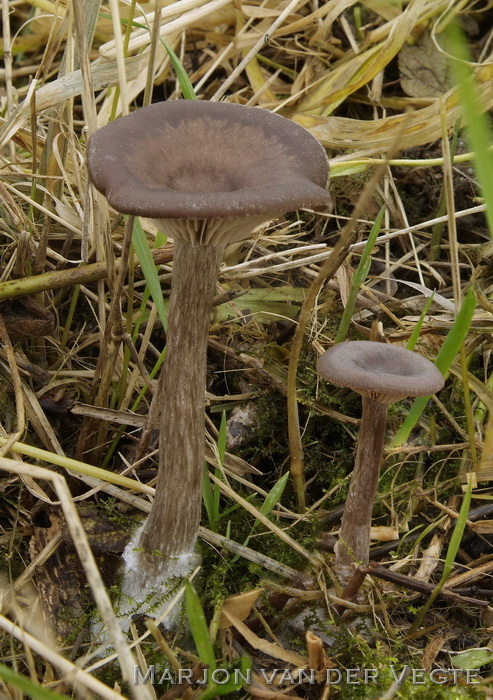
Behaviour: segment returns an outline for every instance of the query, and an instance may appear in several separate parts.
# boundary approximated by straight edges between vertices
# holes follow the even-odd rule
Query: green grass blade
[[[195,700],[212,700],[214,697],[227,695],[240,690],[244,687],[246,681],[241,678],[241,676],[248,679],[251,666],[250,660],[245,654],[241,658],[239,671],[241,675],[238,675],[238,679],[236,682],[234,671],[230,671],[230,677],[228,681],[219,685],[215,683],[209,688],[199,695]]]
[[[223,464],[226,450],[227,428],[226,412],[224,410],[221,417],[221,420],[218,437],[217,444],[219,459],[220,463]]]
[[[143,272],[151,296],[156,306],[157,312],[165,330],[167,329],[167,316],[160,283],[153,258],[144,232],[139,219],[135,216],[132,239],[132,243]]]
[[[215,482],[213,486],[209,477],[207,464],[205,463],[202,481],[202,496],[207,513],[209,526],[212,531],[216,531],[216,527],[220,516],[219,510],[220,498],[221,493],[219,484]],[[227,426],[226,413],[223,411],[218,435],[217,446],[219,461],[223,466],[226,450]],[[220,478],[221,474],[221,470],[216,467],[215,472],[216,477]]]
[[[168,54],[179,83],[184,99],[195,99],[197,98],[191,82],[187,73],[178,57],[171,47],[162,39],[160,39],[161,42]]]
[[[467,335],[471,321],[473,317],[476,306],[476,300],[471,289],[465,297],[455,320],[437,356],[435,363],[439,370],[444,374],[448,371],[452,363],[455,359]]]
[[[436,599],[451,572],[453,568],[454,562],[462,540],[467,521],[467,517],[470,509],[472,490],[472,479],[469,479],[464,497],[454,529],[450,541],[447,551],[442,575],[440,581],[430,595],[424,606],[421,608],[408,633],[410,635],[414,633],[421,624],[424,617]]]
[[[283,493],[290,475],[287,471],[276,483],[269,492],[265,499],[260,511],[263,515],[267,516],[281,499]]]
[[[471,289],[465,297],[461,307],[436,359],[435,364],[444,376],[448,371],[452,363],[457,355],[466,336],[476,307],[476,302]],[[429,399],[429,396],[416,398],[407,416],[401,427],[391,442],[391,447],[397,447],[403,444],[408,438],[413,428],[416,424],[423,412]]]
[[[37,700],[69,700],[68,696],[57,693],[47,688],[38,685],[34,683],[24,675],[20,674],[3,664],[0,664],[0,679],[14,686],[20,690],[26,695]]]
[[[464,670],[465,671],[474,669],[478,669],[489,664],[493,661],[493,651],[488,647],[484,647],[482,648],[474,648],[462,653],[455,654],[451,658],[451,662],[453,666]]]
[[[413,351],[419,339],[423,323],[426,316],[433,301],[434,295],[434,291],[427,300],[424,307],[422,312],[415,326],[406,346],[407,349]]]
[[[213,488],[208,473],[208,465],[205,463],[202,478],[202,498],[206,512],[210,530],[216,531],[216,516],[214,507]]]
[[[350,290],[346,304],[334,342],[338,343],[342,342],[346,339],[349,328],[356,303],[360,287],[366,278],[371,264],[371,260],[370,256],[376,240],[381,228],[385,207],[382,207],[373,225],[359,263],[353,278]]]
[[[466,120],[466,129],[474,154],[474,163],[481,189],[486,205],[486,214],[490,235],[493,236],[493,154],[490,147],[493,142],[493,132],[488,114],[481,108],[481,99],[478,85],[472,76],[472,70],[468,64],[472,61],[468,47],[467,40],[458,23],[454,22],[447,30],[457,60],[452,62],[452,68],[456,79],[459,85],[459,93]]]
[[[104,469],[55,453],[21,442],[15,442],[11,447],[12,450],[21,454],[46,463],[62,467],[77,474],[84,474],[91,477],[135,491],[148,494],[150,490],[149,486],[136,480],[112,471]],[[7,443],[7,439],[0,435],[0,447]]]
[[[208,627],[206,621],[204,612],[199,598],[191,583],[186,580],[185,589],[185,600],[187,616],[197,652],[201,662],[208,665],[210,674],[216,667],[216,663],[215,656],[212,644],[210,640]]]
[[[265,516],[268,516],[269,514],[281,498],[291,473],[286,472],[274,485],[267,495],[260,509],[260,513]],[[243,546],[247,546],[251,537],[255,530],[258,521],[256,519],[251,529],[249,534],[243,542]],[[237,554],[230,563],[232,564],[240,557]]]
[[[472,494],[472,479],[469,479],[457,520],[449,543],[445,560],[444,568],[440,582],[445,582],[450,574],[453,568],[456,556],[460,546],[467,521],[467,517],[470,509]]]
[[[163,363],[166,356],[166,346],[161,352],[154,366],[149,375],[152,380],[157,374],[160,368]],[[138,396],[130,410],[136,412],[143,398],[149,389],[149,387],[146,386],[140,391]]]
[[[218,453],[220,464],[223,465],[226,451],[227,427],[226,413],[224,411],[222,414],[217,443]],[[215,482],[213,492],[213,501],[216,520],[219,518],[220,488],[219,484]],[[216,476],[220,478],[220,470],[216,468]]]

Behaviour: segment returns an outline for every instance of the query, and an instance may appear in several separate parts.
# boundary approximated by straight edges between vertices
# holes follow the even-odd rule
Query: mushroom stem
[[[190,243],[177,237],[174,241],[173,277],[168,319],[167,352],[158,389],[161,407],[159,454],[159,470],[153,506],[142,533],[139,544],[148,553],[159,553],[160,557],[146,557],[148,570],[154,565],[160,575],[166,576],[168,567],[163,564],[163,559],[192,553],[196,540],[201,511],[201,484],[204,461],[205,440],[204,435],[208,331],[215,287],[223,251],[222,247]]]
[[[370,535],[372,511],[377,490],[384,440],[388,405],[368,396],[363,396],[363,407],[354,469],[345,505],[339,537],[335,548],[336,558],[336,566],[343,576],[346,570],[349,576],[353,571],[352,563],[367,565],[369,560]]]

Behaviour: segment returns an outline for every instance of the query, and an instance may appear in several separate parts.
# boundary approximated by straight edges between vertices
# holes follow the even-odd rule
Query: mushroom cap
[[[427,396],[439,391],[444,385],[443,375],[434,364],[423,356],[401,347],[370,341],[348,341],[337,344],[325,351],[319,359],[317,365],[318,373],[326,380],[338,386],[350,388],[364,396],[369,396],[385,404],[389,404],[407,397]]]
[[[117,211],[156,219],[209,219],[246,217],[262,215],[263,222],[274,215],[302,207],[328,209],[330,197],[326,190],[328,179],[328,160],[323,147],[306,129],[286,118],[262,109],[230,103],[217,103],[192,100],[178,100],[159,103],[140,109],[97,130],[89,140],[87,157],[90,176],[97,189],[102,192]],[[243,237],[250,235],[250,227]]]

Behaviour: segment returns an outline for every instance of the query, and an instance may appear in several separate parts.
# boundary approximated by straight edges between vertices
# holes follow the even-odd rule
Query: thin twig
[[[339,239],[308,290],[305,300],[301,308],[290,354],[287,383],[288,387],[287,403],[288,411],[288,431],[291,460],[291,470],[297,493],[299,509],[302,513],[305,509],[304,478],[304,461],[300,430],[297,397],[297,370],[305,331],[309,321],[317,297],[325,281],[333,276],[349,253],[351,243],[356,235],[356,223],[369,204],[377,185],[387,168],[387,164],[383,163],[377,168],[360,196],[350,219],[341,232]]]

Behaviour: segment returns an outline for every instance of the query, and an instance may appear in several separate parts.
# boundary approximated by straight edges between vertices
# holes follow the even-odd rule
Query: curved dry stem
[[[356,226],[358,218],[365,209],[388,166],[386,160],[378,166],[358,200],[350,219],[342,230],[339,239],[308,290],[307,294],[301,308],[296,329],[294,335],[289,359],[287,385],[288,389],[287,397],[288,435],[290,454],[290,468],[297,494],[299,510],[302,514],[305,510],[304,459],[300,430],[297,397],[297,372],[304,334],[318,294],[324,282],[332,277],[347,256],[356,233]],[[388,153],[387,158],[392,157],[395,146]]]

